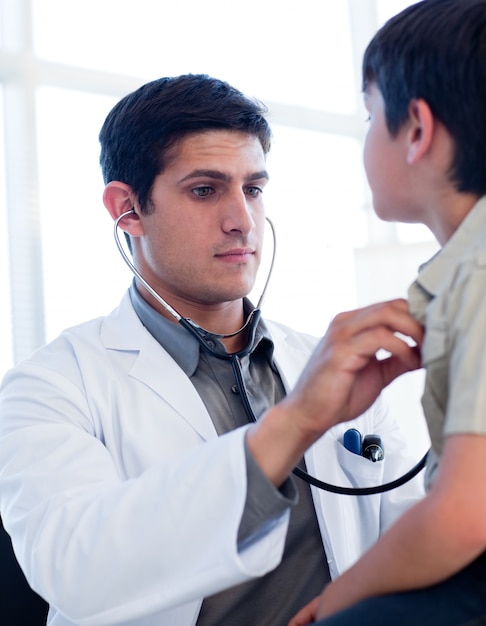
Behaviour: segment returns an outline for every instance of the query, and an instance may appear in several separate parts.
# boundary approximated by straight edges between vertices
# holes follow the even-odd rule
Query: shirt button
[[[215,348],[215,344],[214,341],[210,340],[206,340],[208,341],[206,343],[209,348],[213,349]]]
[[[237,385],[236,384],[232,386],[231,390],[233,394],[237,395],[239,392]]]

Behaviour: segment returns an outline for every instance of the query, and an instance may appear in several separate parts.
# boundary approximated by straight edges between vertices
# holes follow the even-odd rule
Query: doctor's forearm
[[[300,428],[298,419],[280,403],[267,411],[259,421],[247,431],[246,441],[248,448],[262,471],[277,488],[284,482],[301,459],[308,448],[319,438],[320,434],[315,432],[306,432]]]

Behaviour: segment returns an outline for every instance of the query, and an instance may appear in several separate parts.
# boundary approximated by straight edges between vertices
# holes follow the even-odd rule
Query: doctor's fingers
[[[409,313],[407,300],[402,299],[389,300],[358,309],[338,314],[332,321],[326,334],[329,341],[334,342],[345,341],[349,338],[366,330],[378,327],[386,328],[392,332],[396,332],[411,338],[419,347],[423,341],[424,329]]]
[[[358,333],[341,336],[333,342],[332,337],[328,343],[324,342],[321,347],[321,357],[323,366],[339,371],[356,374],[369,365],[371,361],[377,360],[384,375],[384,384],[387,384],[400,373],[420,368],[420,349],[415,345],[410,345],[408,337],[397,334],[391,329],[385,326],[373,326],[365,328]]]
[[[329,331],[335,336],[344,338],[348,336],[360,333],[364,330],[372,328],[376,326],[381,326],[410,337],[420,346],[423,339],[423,327],[410,315],[407,301],[403,299],[395,299],[377,303],[353,310],[341,313],[334,318],[329,327]]]
[[[386,303],[337,316],[324,336],[316,347],[300,380],[309,384],[313,379],[320,384],[324,383],[323,376],[332,381],[341,380],[344,375],[343,383],[374,363],[375,374],[380,375],[382,370],[387,376],[385,385],[396,375],[394,368],[401,372],[418,368],[420,364],[419,350],[409,345],[408,332],[414,332],[417,339],[421,340],[421,327],[412,319],[413,325],[408,324],[408,314],[399,307],[397,312]],[[380,350],[392,355],[393,359],[377,366],[376,357]],[[383,321],[390,318],[390,307],[395,321],[392,328]],[[405,315],[406,320],[401,323],[400,318]],[[397,335],[396,325],[402,332]]]

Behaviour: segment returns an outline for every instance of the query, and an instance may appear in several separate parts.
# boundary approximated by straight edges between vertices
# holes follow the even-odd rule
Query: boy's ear
[[[105,206],[113,219],[114,221],[123,214],[136,207],[136,199],[134,194],[132,188],[128,185],[119,181],[111,181],[105,188],[103,195],[103,201]],[[128,215],[120,221],[120,228],[131,236],[137,237],[143,235],[143,230],[142,223],[137,213],[133,212],[133,214]]]
[[[428,104],[422,99],[415,99],[410,102],[409,109],[409,121],[407,133],[408,148],[407,151],[407,160],[410,165],[416,162],[429,150],[432,142],[434,127],[434,117]]]

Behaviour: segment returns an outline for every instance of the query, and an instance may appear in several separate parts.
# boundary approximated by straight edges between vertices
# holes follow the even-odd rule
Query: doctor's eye
[[[214,189],[212,187],[208,186],[198,186],[200,187],[193,188],[192,191],[193,194],[200,198],[205,198],[215,193]]]
[[[256,186],[252,186],[247,188],[246,187],[245,193],[250,196],[255,198],[259,196],[259,195],[263,193],[263,189],[260,187]]]

